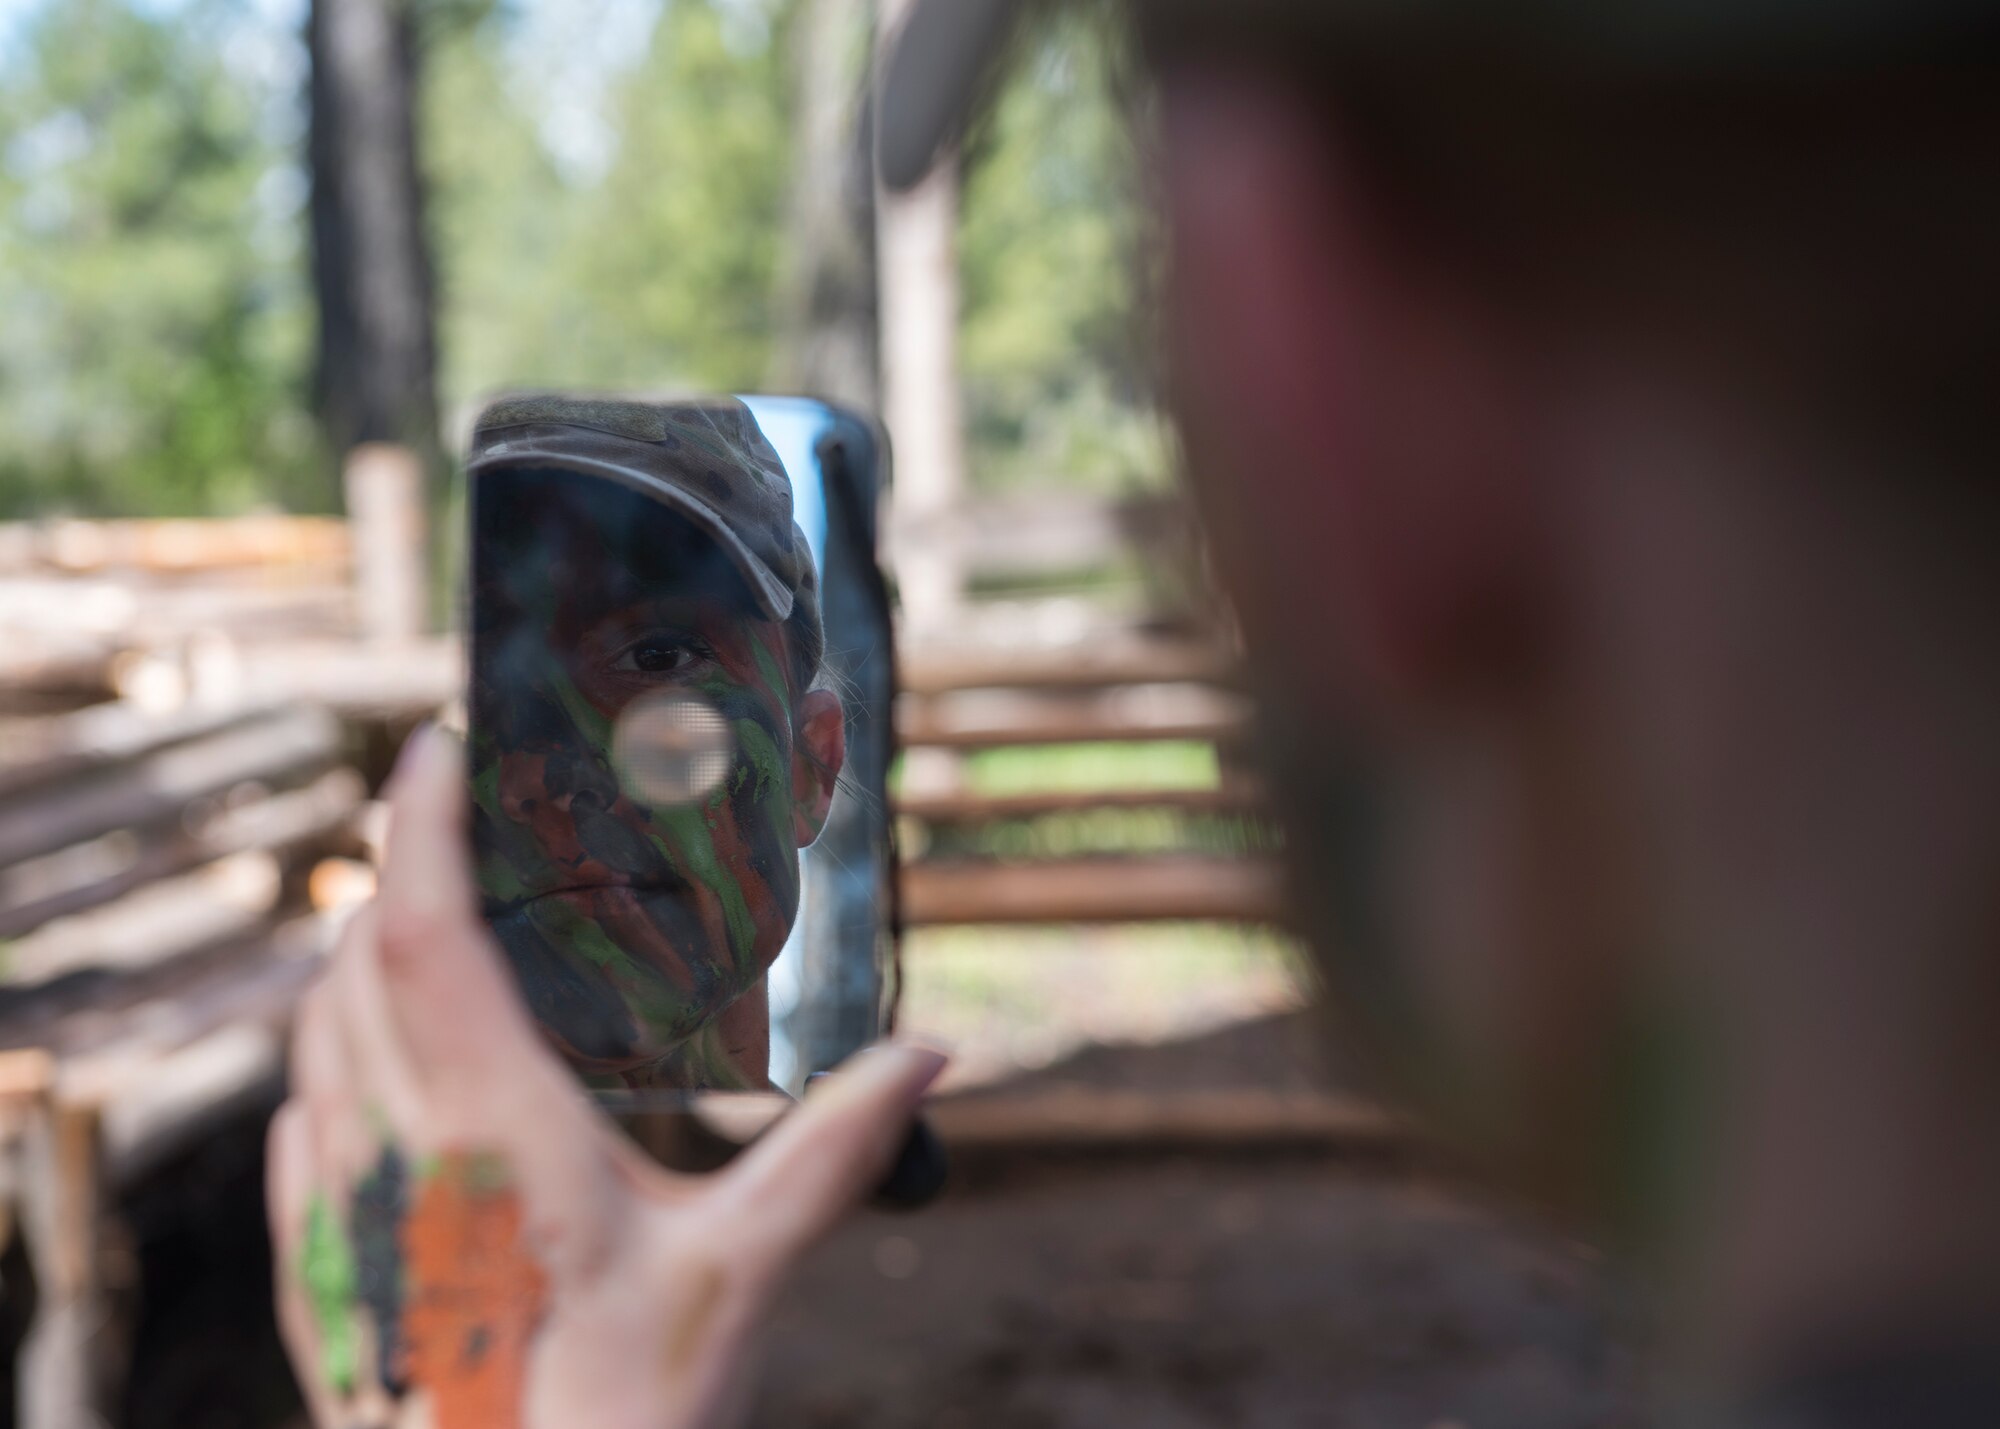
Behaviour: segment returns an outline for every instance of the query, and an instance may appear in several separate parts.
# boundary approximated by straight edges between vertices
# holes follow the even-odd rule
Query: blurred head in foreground
[[[1642,1224],[1683,1253],[1712,1362],[1744,1384],[1883,1354],[1962,1368],[2000,1339],[2000,685],[1993,398],[2000,313],[2000,113],[1989,12],[1949,4],[1409,6],[1139,0],[1131,8],[1158,90],[1157,178],[1170,254],[1162,299],[1173,392],[1198,499],[1266,695],[1298,905],[1339,1007],[1433,1114],[1546,1195]],[[950,87],[979,88],[966,46],[994,48],[1005,4],[920,7],[885,81],[883,166],[908,182],[951,128]]]
[[[471,705],[475,859],[484,909],[546,1034],[581,1073],[608,1085],[734,1089],[768,1085],[769,1019],[763,978],[790,931],[798,903],[799,851],[823,825],[844,751],[838,697],[812,687],[822,649],[811,554],[792,520],[789,482],[742,403],[650,404],[542,397],[505,399],[481,414],[469,465],[475,482],[474,661]]]

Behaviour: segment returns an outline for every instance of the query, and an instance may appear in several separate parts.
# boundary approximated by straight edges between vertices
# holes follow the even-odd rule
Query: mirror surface
[[[610,1099],[695,1090],[792,1090],[878,1033],[889,946],[881,910],[890,869],[883,792],[887,754],[888,612],[874,561],[875,440],[867,423],[822,403],[790,398],[717,398],[665,403],[543,395],[500,399],[478,418],[468,465],[472,506],[469,737],[475,861],[484,910],[546,1035],[581,1076]]]

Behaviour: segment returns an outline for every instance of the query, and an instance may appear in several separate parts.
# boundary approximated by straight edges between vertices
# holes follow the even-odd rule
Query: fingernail
[[[875,1044],[864,1050],[860,1057],[870,1066],[883,1065],[890,1069],[871,1074],[895,1079],[904,1083],[912,1100],[919,1096],[937,1080],[950,1060],[948,1054],[935,1047],[905,1042]]]
[[[427,719],[417,725],[406,739],[399,753],[385,786],[385,791],[394,789],[409,776],[411,771],[417,767],[428,757],[425,749],[436,742],[437,730],[435,722]]]

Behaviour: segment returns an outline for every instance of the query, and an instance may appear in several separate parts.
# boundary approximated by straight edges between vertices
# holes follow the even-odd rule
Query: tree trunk
[[[895,474],[890,517],[891,554],[901,592],[904,629],[919,641],[953,630],[963,605],[964,579],[956,524],[965,483],[965,456],[956,367],[958,164],[948,156],[915,187],[900,194],[878,193],[878,257],[881,292],[883,415],[893,445]],[[882,29],[891,34],[910,0],[882,0]]]
[[[795,114],[790,201],[778,300],[780,331],[770,378],[774,390],[816,396],[874,413],[880,405],[875,258],[875,204],[866,63],[872,32],[870,0],[805,0],[795,23],[793,50]]]
[[[416,61],[410,0],[312,0],[309,17],[311,210],[314,278],[320,316],[316,395],[323,430],[336,459],[364,441],[396,442],[408,446],[435,470],[441,454],[436,403],[432,276],[423,225],[423,194],[415,149]]]

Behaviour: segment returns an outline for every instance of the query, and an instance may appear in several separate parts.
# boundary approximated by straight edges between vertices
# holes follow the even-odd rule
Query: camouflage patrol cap
[[[664,402],[551,393],[526,393],[493,400],[476,418],[466,465],[469,478],[499,468],[554,468],[605,477],[662,503],[714,541],[744,581],[759,610],[771,620],[789,622],[804,635],[807,669],[816,667],[823,643],[815,567],[808,541],[794,520],[791,484],[779,458],[743,401],[730,397]]]

